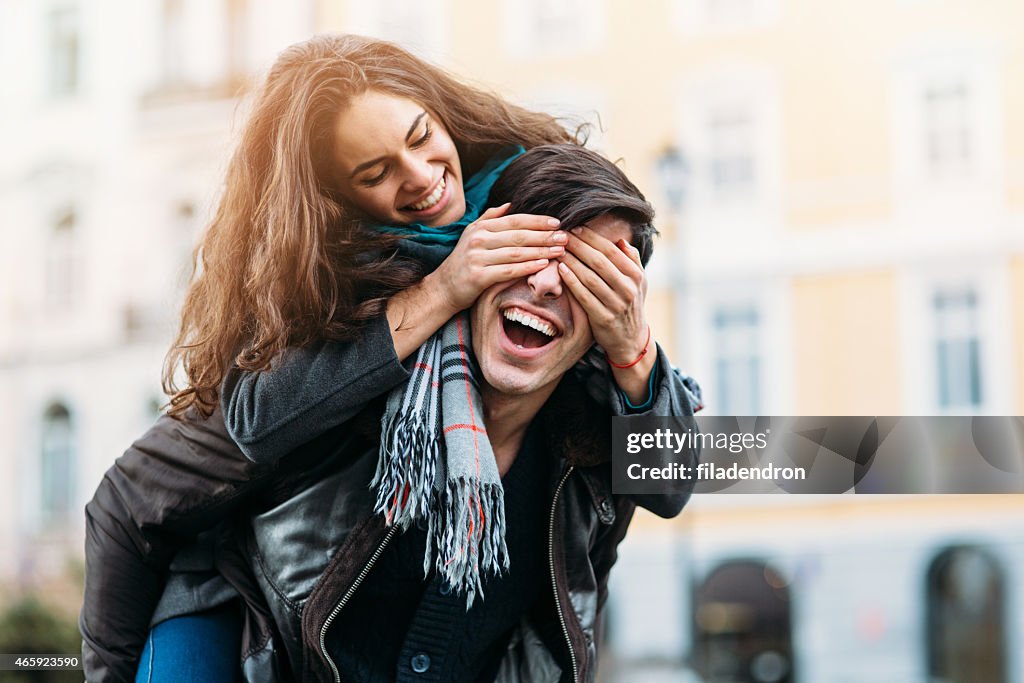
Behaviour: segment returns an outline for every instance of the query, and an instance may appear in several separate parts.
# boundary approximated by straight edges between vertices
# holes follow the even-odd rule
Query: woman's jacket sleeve
[[[349,420],[371,400],[407,380],[410,374],[398,360],[386,316],[382,314],[370,321],[355,340],[349,342],[321,341],[305,347],[289,348],[274,360],[270,369],[262,372],[243,371],[235,367],[228,372],[222,385],[221,402],[228,431],[248,458],[256,462],[269,464],[300,445]]]
[[[164,416],[126,451],[106,473],[92,500],[86,505],[86,579],[80,626],[83,638],[83,666],[88,681],[133,681],[152,615],[162,592],[168,566],[175,552],[199,532],[213,526],[237,506],[267,485],[275,468],[253,463],[244,457],[226,431],[220,410],[205,420],[177,420]]]

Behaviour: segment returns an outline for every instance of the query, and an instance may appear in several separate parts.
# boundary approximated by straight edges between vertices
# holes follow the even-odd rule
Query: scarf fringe
[[[487,574],[496,576],[510,567],[505,535],[506,527],[503,490],[500,484],[481,484],[476,480],[458,479],[446,482],[428,531],[430,540],[424,566],[425,573],[429,573],[431,546],[437,549],[435,567],[439,575],[453,588],[466,593],[466,610],[471,607],[477,595],[483,600],[483,575]]]
[[[383,425],[381,451],[372,485],[378,491],[374,512],[385,516],[388,525],[396,525],[404,529],[417,520],[429,518],[440,449],[440,436],[427,419],[423,411],[412,410],[394,415],[389,422]]]
[[[371,485],[376,489],[375,513],[384,515],[386,525],[407,529],[415,522],[426,520],[428,533],[423,565],[425,576],[435,567],[440,577],[455,590],[465,592],[468,610],[477,596],[483,597],[483,573],[497,574],[510,566],[504,535],[506,531],[503,491],[491,444],[477,425],[483,411],[475,379],[475,370],[470,352],[468,313],[457,315],[420,347],[408,382],[390,392],[382,422],[382,437],[377,468]]]

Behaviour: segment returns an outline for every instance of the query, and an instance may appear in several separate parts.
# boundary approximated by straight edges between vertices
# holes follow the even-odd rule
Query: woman
[[[472,88],[388,43],[350,36],[314,38],[285,52],[269,74],[228,171],[224,196],[199,251],[201,266],[187,296],[180,335],[168,358],[164,382],[172,397],[170,415],[219,418],[213,411],[221,397],[234,433],[250,436],[250,454],[262,461],[256,468],[239,462],[227,497],[198,485],[188,492],[187,473],[112,471],[108,476],[151,478],[149,501],[117,501],[121,508],[107,517],[138,520],[148,504],[175,515],[156,528],[160,543],[145,534],[116,549],[120,557],[91,552],[88,567],[119,565],[116,580],[89,572],[81,627],[95,667],[122,670],[138,650],[161,584],[163,567],[176,546],[166,534],[195,534],[189,508],[217,506],[226,511],[255,489],[280,456],[334,424],[344,422],[370,400],[405,379],[401,374],[373,371],[383,352],[404,359],[456,311],[466,307],[489,284],[538,271],[562,252],[565,235],[553,230],[558,222],[543,216],[504,216],[501,208],[479,215],[489,182],[509,158],[508,145],[530,146],[573,139],[551,117],[518,108],[491,94]],[[303,384],[288,368],[307,373],[327,370],[331,379],[311,394],[277,390]],[[171,602],[164,616],[175,616],[223,602],[223,590],[205,603]],[[200,457],[215,458],[218,445],[203,439],[203,427],[196,427],[198,437],[183,436]],[[416,224],[421,243],[400,239],[405,233],[369,228],[380,221],[391,225]],[[98,635],[89,605],[113,612],[114,628]],[[376,147],[377,131],[391,132],[395,124],[404,127],[403,145]],[[89,519],[92,539],[113,533],[96,523],[99,491]],[[273,415],[251,413],[248,407],[265,405],[268,392],[275,397]],[[160,490],[164,473],[187,497]],[[175,387],[174,371],[181,364],[188,384]],[[354,155],[339,154],[339,148],[358,150]],[[643,397],[646,386],[629,393]]]
[[[355,36],[320,36],[286,50],[270,71],[227,172],[224,195],[199,249],[200,268],[184,303],[180,333],[167,359],[164,384],[171,398],[170,415],[182,416],[193,407],[208,416],[216,404],[222,380],[234,362],[241,371],[263,371],[287,347],[303,347],[319,340],[352,340],[385,311],[400,358],[409,354],[443,323],[443,310],[423,318],[424,304],[440,302],[447,309],[462,310],[490,283],[538,271],[566,240],[552,229],[558,224],[544,217],[510,217],[493,210],[456,244],[463,228],[479,218],[489,185],[509,148],[574,140],[551,116],[530,112],[460,81],[389,43]],[[454,252],[426,279],[423,264],[389,258],[404,232],[369,229],[367,224],[410,225],[442,244],[455,245]],[[380,146],[375,135],[389,125],[403,126],[405,148]],[[490,163],[489,174],[476,188],[477,203],[468,202],[461,182]],[[174,372],[181,364],[188,383],[178,390]],[[367,104],[353,113],[353,101]]]

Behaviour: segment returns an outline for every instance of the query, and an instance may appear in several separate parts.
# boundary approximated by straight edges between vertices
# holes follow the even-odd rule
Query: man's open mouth
[[[558,331],[549,323],[518,308],[512,307],[502,311],[502,318],[503,330],[508,339],[518,348],[525,349],[537,349],[545,346],[552,342],[558,335]]]

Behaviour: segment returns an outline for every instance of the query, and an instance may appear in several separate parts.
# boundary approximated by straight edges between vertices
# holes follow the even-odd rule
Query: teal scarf
[[[498,177],[513,160],[525,152],[523,146],[511,146],[502,149],[487,161],[482,168],[464,183],[464,192],[466,207],[466,212],[460,220],[448,225],[431,227],[416,223],[403,226],[390,226],[386,225],[374,226],[380,231],[409,237],[413,241],[421,243],[454,247],[464,230],[469,224],[478,219],[485,209],[490,192]]]

